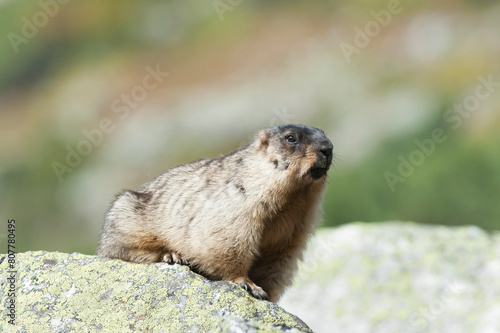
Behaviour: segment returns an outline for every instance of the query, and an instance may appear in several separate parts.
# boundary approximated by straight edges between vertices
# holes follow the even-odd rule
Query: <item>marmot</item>
[[[170,169],[136,191],[125,191],[116,198],[106,214],[97,251],[98,255],[141,263],[165,262],[187,264],[195,271],[210,279],[231,281],[239,285],[256,298],[276,302],[290,284],[308,239],[312,234],[321,209],[321,203],[326,184],[327,172],[332,162],[333,146],[322,130],[301,125],[282,125],[260,131],[249,145],[218,158],[200,160]]]

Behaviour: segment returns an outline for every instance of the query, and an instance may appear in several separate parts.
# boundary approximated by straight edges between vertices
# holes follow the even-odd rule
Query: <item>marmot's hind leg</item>
[[[297,260],[294,256],[290,255],[279,259],[275,259],[270,261],[258,264],[258,266],[252,268],[249,275],[252,280],[263,288],[268,294],[272,302],[277,302],[284,292],[286,287],[291,285],[293,281],[293,275],[297,269]]]

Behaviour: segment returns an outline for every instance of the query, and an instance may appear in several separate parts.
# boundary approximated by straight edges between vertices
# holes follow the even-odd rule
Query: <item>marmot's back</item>
[[[307,240],[313,231],[325,186],[327,173],[332,161],[332,144],[319,129],[297,125],[284,125],[261,131],[253,142],[245,147],[215,159],[205,159],[170,169],[136,191],[124,191],[112,204],[106,215],[97,254],[134,262],[156,262],[161,261],[187,263],[196,271],[210,278],[228,280],[238,283],[256,297],[277,300],[289,284]]]

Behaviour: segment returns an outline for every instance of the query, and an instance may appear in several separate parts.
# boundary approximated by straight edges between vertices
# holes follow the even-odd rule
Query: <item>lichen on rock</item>
[[[312,332],[305,323],[276,304],[255,299],[235,284],[224,281],[210,281],[192,272],[188,267],[161,263],[153,264],[137,264],[76,253],[70,254],[54,252],[28,252],[16,254],[16,326],[8,324],[6,308],[7,300],[6,290],[8,265],[4,255],[0,255],[0,288],[2,292],[0,300],[0,332],[120,332],[124,331],[151,332],[219,332],[243,330],[250,327],[253,332]]]
[[[278,303],[305,320],[315,332],[379,332],[432,333],[451,332],[458,333],[481,332],[500,332],[500,234],[486,232],[475,226],[454,227],[403,222],[386,222],[382,223],[354,223],[335,228],[320,230],[311,242],[297,276],[295,284]]]

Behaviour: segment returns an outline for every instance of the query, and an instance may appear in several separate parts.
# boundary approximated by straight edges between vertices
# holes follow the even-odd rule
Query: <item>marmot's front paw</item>
[[[167,252],[163,252],[161,256],[161,261],[170,264],[188,265],[189,264],[187,260],[183,260],[180,254],[177,253],[172,251],[165,251]]]
[[[270,299],[266,292],[264,290],[249,279],[244,277],[240,277],[233,280],[231,281],[237,284],[244,289],[249,292],[249,294],[256,298],[260,300],[264,300],[269,301]]]

